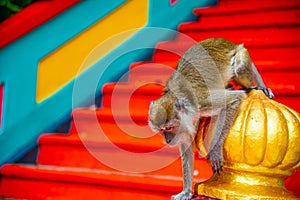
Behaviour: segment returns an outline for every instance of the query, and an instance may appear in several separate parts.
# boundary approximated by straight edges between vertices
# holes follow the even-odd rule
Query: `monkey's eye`
[[[165,127],[165,131],[168,132],[172,132],[174,128],[175,127],[169,126],[171,127]]]

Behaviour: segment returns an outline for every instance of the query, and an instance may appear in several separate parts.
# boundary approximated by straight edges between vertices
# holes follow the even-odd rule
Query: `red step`
[[[135,141],[139,139],[134,139],[115,142],[104,142],[86,139],[84,136],[72,135],[63,135],[58,134],[54,135],[44,135],[39,139],[40,152],[38,156],[38,164],[47,165],[63,166],[89,168],[111,171],[125,171],[130,172],[164,176],[180,176],[181,168],[181,163],[178,149],[168,147],[162,144],[161,138],[151,139],[143,139],[143,144]],[[195,164],[195,171],[194,180],[206,180],[213,174],[210,166],[205,159],[199,159],[196,155]]]
[[[300,46],[283,46],[285,47],[271,48],[249,48],[249,52],[255,64],[260,71],[285,70],[289,71],[292,70],[300,70],[300,60],[299,58]]]
[[[141,125],[146,126],[148,122],[148,117],[149,116],[145,115],[145,110],[138,109],[132,110],[128,113],[128,109],[119,109],[121,110],[116,109],[104,108],[97,109],[81,108],[77,108],[79,109],[74,109],[72,112],[72,125],[70,131],[72,133],[77,131],[74,129],[76,124],[80,122],[88,122],[90,121],[92,123],[97,122],[101,123],[108,122],[116,123],[114,122],[123,123],[130,123],[133,121],[138,124]]]
[[[298,77],[300,77],[300,68],[299,70],[291,71],[284,71],[286,70],[278,71],[261,71],[260,73],[267,86],[273,89],[275,94],[278,96],[283,96],[287,95],[294,96],[299,96],[300,94],[300,85],[297,80]]]
[[[300,4],[299,0],[279,1],[281,0],[271,0],[249,1],[228,1],[222,0],[224,1],[219,1],[219,6],[217,6],[206,8],[198,8],[194,10],[194,13],[201,16],[206,17],[209,15],[214,15],[238,13],[258,12],[262,12],[272,10],[279,10],[293,8],[299,8]]]
[[[181,191],[181,178],[172,176],[160,176],[120,172],[116,172],[94,169],[50,166],[36,165],[6,165],[1,168],[2,178],[0,190],[0,196],[5,198],[5,197],[21,199],[94,199],[98,198],[103,199],[167,199],[172,195]]]
[[[158,84],[162,84],[164,85],[169,77],[173,72],[176,66],[177,66],[177,62],[175,61],[172,61],[168,62],[161,62],[157,63],[153,62],[146,62],[134,63],[130,66],[129,71],[130,78],[129,81],[131,83],[146,84],[153,83]]]
[[[152,83],[155,81],[149,81],[148,83],[145,79],[145,82],[123,83],[114,83],[106,84],[103,88],[103,96],[102,107],[110,107],[115,110],[119,110],[123,109],[130,110],[137,110],[144,111],[143,113],[147,115],[148,110],[150,102],[160,97],[162,93],[163,88],[163,84],[158,84]],[[170,74],[164,75],[166,79],[171,75]]]
[[[288,190],[293,191],[294,195],[298,197],[299,199],[300,195],[300,171],[299,169],[295,171],[294,171],[292,175],[293,176],[288,177],[285,181],[285,186]]]
[[[167,68],[171,68],[175,69],[177,64],[177,62],[173,60],[169,61],[168,61],[156,63],[151,61],[140,62],[132,63],[129,68],[131,74],[136,69],[142,68],[149,71],[146,71],[150,73],[152,72],[156,72],[156,70],[157,69],[158,69],[157,71],[164,70]],[[137,72],[141,72],[139,71],[137,70]]]
[[[200,17],[198,21],[194,22],[184,23],[179,26],[179,30],[181,31],[206,30],[229,29],[246,28],[250,28],[272,26],[286,26],[286,25],[290,26],[299,25],[300,21],[299,14],[300,16],[300,7],[289,8],[284,10],[266,10],[258,12],[229,13],[222,14],[216,15],[208,15],[204,17]]]
[[[247,46],[256,47],[266,47],[289,46],[300,46],[300,26],[292,27],[288,26],[286,27],[267,27],[257,28],[237,29],[215,30],[216,31],[202,30],[197,29],[189,30],[181,30],[185,35],[190,37],[197,41],[200,41],[209,38],[224,38],[231,41],[235,43],[243,43]]]
[[[187,36],[187,38],[180,41],[178,40],[172,41],[168,41],[160,42],[156,45],[156,49],[154,51],[152,58],[154,62],[159,62],[157,63],[166,62],[176,61],[177,62],[186,51],[198,41],[196,41],[192,39],[188,39],[191,38]]]
[[[300,113],[300,103],[299,105],[300,99],[300,95],[292,96],[286,95],[284,96],[275,96],[275,97],[274,101],[275,99],[276,101],[281,103],[293,109],[299,113]]]
[[[162,137],[154,133],[149,129],[147,115],[138,111],[140,110],[135,110],[131,112],[132,115],[123,111],[121,112],[116,111],[113,115],[113,110],[101,108],[103,109],[92,110],[88,109],[77,109],[73,111],[72,116],[72,124],[70,132],[72,134],[78,134],[83,137],[87,140],[99,142],[108,142],[121,145],[124,144],[139,146],[140,148],[144,147],[145,151],[150,151],[159,149],[165,146],[162,141]]]

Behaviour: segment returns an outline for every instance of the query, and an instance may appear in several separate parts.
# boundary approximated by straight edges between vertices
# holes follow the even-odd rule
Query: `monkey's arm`
[[[270,99],[273,99],[274,97],[274,95],[271,89],[270,88],[266,88],[266,87],[257,69],[253,63],[251,64],[253,76],[254,82],[255,83],[257,87],[256,89],[262,90]]]
[[[188,200],[192,198],[192,182],[194,166],[194,150],[192,142],[192,140],[190,144],[188,144],[184,143],[180,144],[180,150],[182,163],[183,177],[183,191],[176,195],[174,195],[172,196],[172,200]]]

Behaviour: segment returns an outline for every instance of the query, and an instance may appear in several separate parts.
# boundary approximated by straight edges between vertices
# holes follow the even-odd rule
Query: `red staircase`
[[[171,195],[181,191],[181,173],[179,156],[177,148],[169,148],[164,145],[161,137],[152,133],[147,126],[147,115],[149,102],[159,97],[162,92],[163,85],[172,72],[179,57],[192,44],[179,35],[175,40],[159,43],[153,55],[153,62],[134,63],[130,66],[128,82],[116,83],[109,83],[103,89],[102,107],[98,109],[86,108],[75,109],[72,113],[72,124],[69,134],[43,134],[39,140],[39,151],[36,165],[14,164],[1,166],[0,197],[6,197],[28,199],[87,199],[91,198],[110,199],[169,199]],[[179,31],[191,37],[197,41],[211,37],[222,37],[237,43],[243,43],[249,50],[254,62],[261,73],[268,87],[272,87],[276,100],[300,112],[300,84],[297,80],[300,76],[300,20],[300,0],[281,1],[267,0],[256,1],[248,0],[242,1],[224,0],[216,7],[201,9],[195,9],[195,14],[199,15],[199,20],[195,22],[184,23],[179,26]],[[196,158],[194,177],[196,182],[208,179],[212,173],[210,167],[205,160]],[[296,173],[287,182],[287,187],[300,195],[300,175]]]

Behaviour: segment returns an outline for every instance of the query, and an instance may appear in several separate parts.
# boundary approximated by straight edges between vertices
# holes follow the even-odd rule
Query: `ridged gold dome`
[[[215,175],[212,179],[205,183],[199,185],[198,190],[199,194],[222,199],[239,199],[243,198],[250,199],[296,199],[293,195],[284,188],[284,179],[292,173],[295,169],[300,168],[300,114],[286,106],[268,98],[260,91],[252,91],[240,106],[240,110],[224,144],[224,170],[219,176]]]
[[[257,171],[261,171],[267,173],[277,173],[285,175],[291,174],[291,171],[300,166],[300,118],[299,114],[286,106],[275,101],[271,100],[260,91],[254,91],[249,94],[249,96],[242,104],[234,125],[233,125],[224,145],[224,160],[232,165],[235,164],[239,164],[251,166],[251,170],[253,170],[254,166]]]

